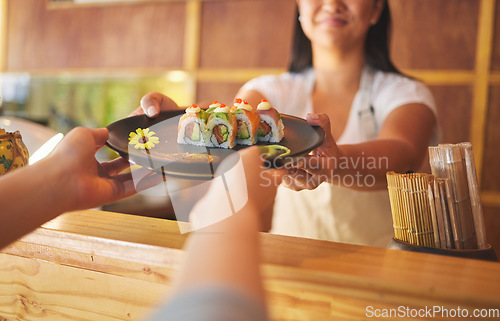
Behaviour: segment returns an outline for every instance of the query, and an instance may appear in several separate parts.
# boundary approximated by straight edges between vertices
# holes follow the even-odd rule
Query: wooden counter
[[[181,248],[187,235],[180,235],[177,222],[130,215],[88,210],[64,214],[4,249],[0,253],[0,320],[140,320],[159,303],[168,290],[170,281],[183,255]],[[389,309],[432,309],[436,306],[452,309],[467,309],[470,314],[475,309],[500,309],[500,263],[358,246],[266,234],[262,234],[263,270],[272,320],[366,320],[366,316]]]

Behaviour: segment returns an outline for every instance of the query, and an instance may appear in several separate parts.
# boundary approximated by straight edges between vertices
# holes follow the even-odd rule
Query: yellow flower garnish
[[[155,145],[159,143],[159,138],[155,136],[155,132],[149,130],[149,128],[145,129],[138,128],[135,132],[131,132],[129,135],[129,144],[135,145],[135,149],[152,149]]]

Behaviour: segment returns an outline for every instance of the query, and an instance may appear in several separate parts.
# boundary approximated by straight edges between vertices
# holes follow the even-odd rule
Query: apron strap
[[[372,140],[376,138],[378,133],[378,127],[375,118],[375,111],[373,107],[370,102],[371,94],[371,90],[374,78],[374,72],[371,67],[365,66],[363,70],[362,76],[360,84],[360,96],[359,103],[356,109],[358,113],[360,120],[360,130],[366,139],[367,140]]]

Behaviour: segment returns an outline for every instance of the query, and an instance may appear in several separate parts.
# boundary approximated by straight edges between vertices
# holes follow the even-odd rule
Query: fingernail
[[[317,120],[319,119],[319,116],[316,114],[311,113],[308,115],[312,118],[310,119]]]
[[[147,111],[147,115],[150,117],[152,117],[156,115],[156,108],[153,106],[149,106],[151,107],[148,107]]]

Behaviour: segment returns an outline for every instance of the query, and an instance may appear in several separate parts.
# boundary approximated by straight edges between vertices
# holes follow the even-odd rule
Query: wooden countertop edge
[[[426,254],[367,247],[267,234],[262,233],[263,269],[266,283],[287,282],[292,286],[309,283],[328,292],[340,288],[352,291],[371,291],[387,296],[404,294],[409,297],[435,299],[441,302],[455,302],[486,307],[497,306],[500,301],[500,264],[496,263]],[[81,268],[164,283],[172,277],[172,272],[179,268],[183,256],[181,248],[186,236],[179,233],[175,222],[115,213],[84,211],[65,214],[0,251],[6,254],[33,258]],[[95,219],[94,224],[82,233],[76,233],[77,226],[89,219]],[[102,230],[113,221],[112,231],[122,230],[111,238],[103,237]],[[119,228],[129,224],[135,228],[127,231]],[[137,240],[141,234],[147,236],[142,243]],[[77,223],[73,226],[70,220],[74,218]],[[99,223],[104,214],[106,218]]]

